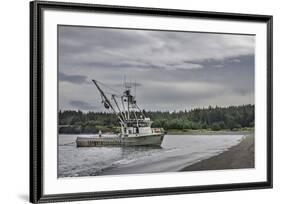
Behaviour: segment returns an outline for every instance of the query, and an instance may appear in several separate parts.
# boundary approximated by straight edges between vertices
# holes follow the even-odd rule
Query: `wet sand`
[[[181,170],[182,171],[190,171],[211,170],[234,169],[249,168],[253,168],[255,167],[254,158],[254,136],[252,133],[251,135],[247,135],[239,144],[222,153],[218,155],[186,167]]]

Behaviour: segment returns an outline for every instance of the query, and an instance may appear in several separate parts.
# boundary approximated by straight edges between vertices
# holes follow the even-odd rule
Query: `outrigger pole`
[[[114,94],[112,94],[112,98],[114,101],[116,105],[116,106],[118,109],[120,113],[120,115],[121,115],[123,120],[126,120],[125,114],[124,116],[123,113],[120,108],[117,102]]]
[[[112,105],[107,97],[99,86],[97,82],[95,81],[97,80],[92,79],[93,82],[96,86],[102,96],[102,97],[105,101],[102,102],[104,103],[110,107],[116,115],[123,125],[125,124],[122,117],[120,117]]]

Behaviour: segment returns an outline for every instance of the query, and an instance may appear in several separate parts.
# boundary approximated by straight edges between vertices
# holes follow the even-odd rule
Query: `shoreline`
[[[254,134],[252,133],[253,134],[245,135],[245,137],[241,142],[218,155],[212,157],[198,162],[193,164],[189,166],[187,166],[180,170],[181,171],[193,171],[214,170],[236,169],[250,168],[254,168],[255,166],[255,157]]]
[[[242,135],[254,134],[254,130],[244,131],[246,130],[242,130],[232,131],[228,130],[212,131],[208,130],[200,131],[195,130],[193,131],[177,132],[167,131],[167,134],[172,135],[239,135],[244,134]]]
[[[171,131],[171,132],[168,131],[166,135],[182,135],[186,136],[191,135],[241,135],[241,134],[245,135],[250,134],[254,134],[254,130],[249,131],[245,131],[241,130],[235,131],[222,130],[220,131],[196,131],[174,132]],[[99,133],[58,133],[58,135],[96,135]],[[105,134],[115,134],[117,133],[109,132]]]

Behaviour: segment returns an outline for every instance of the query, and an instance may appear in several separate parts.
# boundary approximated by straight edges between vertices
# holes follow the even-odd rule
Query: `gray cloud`
[[[177,64],[180,69],[185,69],[198,68],[200,64],[193,64],[184,65],[184,62],[193,60],[200,61],[212,59],[221,59],[240,56],[241,55],[248,55],[254,53],[254,43],[253,36],[226,35],[199,33],[148,31],[117,29],[63,26],[59,28],[59,42],[60,60],[63,64],[72,65],[80,68],[94,68],[98,67],[107,68],[121,67],[143,68],[147,69],[156,68],[165,68],[169,70],[177,69],[170,64]]]
[[[74,109],[83,110],[95,110],[96,108],[97,107],[86,102],[78,100],[72,100],[71,99],[70,104]]]
[[[174,32],[118,29],[66,26],[59,26],[59,60],[60,82],[70,82],[68,83],[60,83],[59,105],[61,109],[70,109],[74,107],[73,101],[85,102],[83,110],[103,110],[97,90],[91,83],[92,78],[109,85],[118,90],[122,93],[122,84],[125,75],[128,81],[137,82],[137,98],[144,108],[152,110],[172,110],[199,106],[218,105],[224,106],[254,103],[255,47],[255,37],[247,35],[215,34],[210,33]],[[83,104],[75,104],[82,108]],[[93,103],[94,107],[86,106]]]
[[[77,84],[87,83],[87,77],[82,75],[78,75],[78,74],[76,75],[72,74],[74,75],[70,75],[60,72],[59,73],[59,80],[63,82],[63,81],[66,82]]]

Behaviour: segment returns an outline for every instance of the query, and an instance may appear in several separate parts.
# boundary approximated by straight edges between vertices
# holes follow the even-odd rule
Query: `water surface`
[[[185,167],[218,154],[237,144],[243,139],[243,135],[165,135],[161,148],[141,147],[91,147],[77,148],[75,143],[76,137],[82,135],[69,135],[59,134],[58,161],[58,177],[65,177],[88,176],[107,175],[130,174],[143,173],[166,172],[173,172],[178,171]]]

